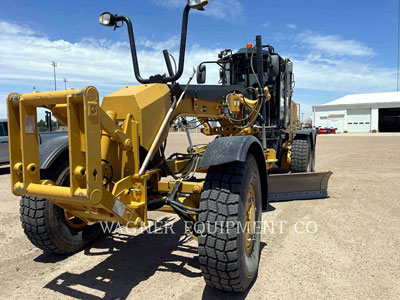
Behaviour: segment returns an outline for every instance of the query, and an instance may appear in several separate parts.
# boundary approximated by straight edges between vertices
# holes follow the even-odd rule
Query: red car
[[[336,132],[337,128],[317,128],[317,134],[336,134]]]

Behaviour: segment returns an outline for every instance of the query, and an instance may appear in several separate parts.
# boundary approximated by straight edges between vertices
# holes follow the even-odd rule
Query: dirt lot
[[[274,232],[270,229],[262,237],[263,246],[258,279],[248,292],[243,294],[228,294],[216,291],[206,286],[200,274],[196,242],[181,235],[183,229],[173,216],[154,212],[151,218],[171,220],[175,234],[143,234],[137,235],[121,232],[100,240],[84,250],[70,257],[59,257],[44,255],[25,238],[19,222],[19,199],[10,193],[8,168],[0,168],[0,225],[0,236],[2,243],[0,254],[0,276],[1,288],[0,297],[8,299],[25,298],[40,299],[44,298],[113,299],[117,298],[164,299],[283,299],[339,298],[382,299],[400,299],[400,135],[343,135],[318,137],[317,170],[321,171],[330,170],[334,172],[330,182],[329,199],[272,203],[267,212],[263,212],[263,219],[266,223],[275,225]],[[170,151],[184,150],[178,146],[186,145],[183,134],[172,134],[169,143]],[[196,137],[198,142],[205,142],[200,138]]]

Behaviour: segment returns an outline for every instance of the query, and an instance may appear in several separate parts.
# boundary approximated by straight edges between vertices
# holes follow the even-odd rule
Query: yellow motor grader
[[[294,80],[292,62],[279,56],[271,45],[263,45],[260,35],[256,37],[256,43],[234,52],[228,49],[221,52],[216,60],[202,62],[197,69],[197,85],[190,84],[196,70],[185,84],[181,85],[177,82],[183,74],[189,11],[193,9],[203,10],[209,0],[189,0],[184,9],[178,67],[173,69],[168,51],[163,50],[168,74],[158,74],[145,79],[140,73],[132,24],[128,17],[103,12],[99,20],[101,25],[117,28],[125,24],[128,30],[134,73],[140,85],[126,86],[104,97],[100,105],[98,90],[92,86],[80,89],[22,94],[12,93],[7,99],[12,190],[15,195],[21,196],[20,215],[25,234],[33,244],[47,252],[65,254],[76,252],[102,234],[100,222],[114,222],[131,227],[147,226],[148,210],[164,210],[176,213],[198,242],[198,251],[201,270],[207,284],[228,291],[244,291],[256,276],[260,257],[260,224],[262,210],[266,208],[268,201],[327,197],[327,185],[331,172],[315,173],[316,134],[313,129],[300,129],[298,118],[298,106],[292,99]],[[178,118],[190,118],[187,128],[195,119],[203,134],[217,137],[207,145],[193,145],[190,138],[187,153],[176,153],[166,158],[165,151],[169,129]],[[38,146],[37,111],[39,107],[49,109],[58,121],[68,126],[68,136],[53,139]],[[220,66],[220,85],[205,85],[207,63]],[[195,174],[206,173],[205,178]]]

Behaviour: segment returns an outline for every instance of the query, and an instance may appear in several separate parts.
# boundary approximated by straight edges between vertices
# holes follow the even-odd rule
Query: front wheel
[[[209,168],[201,197],[198,228],[201,228],[199,238],[199,258],[201,270],[206,283],[216,288],[228,291],[242,291],[246,290],[257,274],[260,256],[260,227],[262,208],[262,195],[259,169],[253,154],[248,154],[245,162],[234,162]]]
[[[37,197],[23,196],[20,201],[20,217],[23,229],[25,234],[32,244],[46,252],[56,254],[71,254],[81,249],[90,242],[96,239],[102,235],[102,230],[100,224],[89,225],[65,211],[65,210],[46,199]],[[52,168],[46,170],[46,179],[50,179],[62,186],[69,186],[69,170],[68,161],[59,163],[55,163]]]

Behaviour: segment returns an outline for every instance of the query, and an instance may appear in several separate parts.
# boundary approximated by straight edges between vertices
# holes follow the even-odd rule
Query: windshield
[[[257,80],[253,73],[249,74],[247,71],[249,70],[239,70],[236,72],[234,72],[234,84],[240,85],[245,87],[254,86],[257,82]]]
[[[257,87],[257,80],[256,75],[257,77],[256,57],[253,57],[253,66],[256,76],[254,74],[251,69],[250,63],[250,59],[243,56],[239,56],[234,59],[232,64],[233,68],[233,78],[228,78],[228,82],[231,82],[231,84],[244,86],[245,87]],[[267,73],[264,73],[264,81],[266,82],[268,81],[268,77]],[[264,70],[268,69],[267,68],[267,62],[268,61],[264,60]]]

